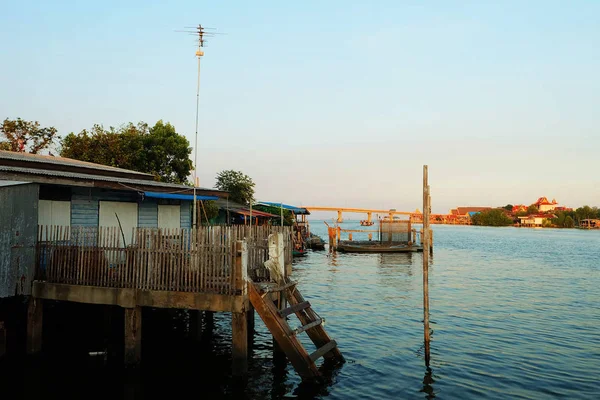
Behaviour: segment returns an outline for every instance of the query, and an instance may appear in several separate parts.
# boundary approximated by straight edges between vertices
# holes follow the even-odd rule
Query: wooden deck
[[[125,307],[125,363],[136,364],[141,360],[141,307],[188,309],[192,311],[232,312],[232,343],[235,374],[244,374],[247,366],[248,319],[254,320],[247,292],[248,281],[268,281],[269,272],[263,263],[269,258],[268,238],[271,233],[283,233],[285,265],[292,265],[291,227],[263,226],[213,226],[189,229],[134,228],[128,238],[118,227],[98,228],[39,226],[36,251],[36,278],[33,284],[32,299],[29,303],[27,347],[29,353],[39,352],[42,345],[43,300],[63,301]]]

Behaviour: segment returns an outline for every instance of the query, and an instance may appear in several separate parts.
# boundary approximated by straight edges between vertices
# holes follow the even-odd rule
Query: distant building
[[[557,202],[554,198],[551,202],[545,197],[541,197],[533,204],[536,205],[539,211],[542,212],[552,211],[556,209],[558,206]]]
[[[531,215],[527,216],[519,217],[520,225],[524,227],[541,227],[544,225],[544,221],[552,218],[556,218],[556,215],[542,214],[537,214],[535,215]]]
[[[512,208],[511,212],[514,214],[518,212],[520,212],[527,211],[528,207],[529,206],[523,205],[514,205]]]

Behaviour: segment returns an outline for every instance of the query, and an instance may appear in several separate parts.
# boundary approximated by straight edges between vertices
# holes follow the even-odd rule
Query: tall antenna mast
[[[205,30],[200,23],[195,30],[198,36],[198,48],[196,52],[196,56],[198,61],[197,74],[196,112],[195,125],[194,164],[194,179],[193,202],[193,227],[198,228],[197,207],[197,202],[196,189],[199,183],[197,178],[198,160],[198,135],[199,113],[199,101],[200,79],[200,70],[201,62],[200,64],[201,57],[205,55],[203,50],[204,44],[204,40]]]
[[[184,27],[187,29],[185,30],[176,31],[194,35],[197,39],[197,49],[195,54],[197,58],[197,81],[196,104],[195,134],[194,145],[194,169],[193,178],[194,182],[193,197],[193,219],[192,226],[197,229],[198,223],[197,196],[196,192],[199,185],[197,174],[198,164],[198,137],[199,115],[199,102],[200,80],[200,74],[201,58],[204,54],[203,48],[204,48],[206,41],[205,37],[210,37],[220,33],[214,32],[207,32],[206,29],[215,29],[213,28],[205,28],[200,24],[194,27]]]

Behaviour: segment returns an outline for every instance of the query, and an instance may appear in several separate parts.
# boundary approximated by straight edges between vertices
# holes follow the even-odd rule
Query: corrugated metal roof
[[[125,173],[134,174],[148,178],[153,176],[150,174],[109,166],[88,162],[67,158],[25,153],[5,151],[0,150],[0,159],[4,159],[38,163],[45,163],[57,165],[65,165],[93,170],[100,170]]]
[[[293,206],[281,203],[271,202],[260,202],[256,204],[260,204],[273,207],[282,208],[289,210],[298,215],[310,215],[310,212],[305,208]]]
[[[2,179],[1,172],[7,172],[21,174],[25,174],[31,176],[37,175],[51,177],[71,179],[77,179],[93,181],[110,182],[122,184],[124,189],[136,190],[141,192],[145,191],[143,189],[129,188],[125,185],[138,185],[159,187],[176,190],[191,190],[191,187],[185,185],[151,181],[143,179],[135,179],[115,177],[87,174],[60,171],[50,170],[44,170],[28,168],[5,166],[0,165],[0,179]],[[201,188],[197,188],[198,190],[227,193],[215,189]],[[31,182],[35,182],[34,178]]]
[[[249,216],[250,212],[249,207],[243,205],[226,199],[216,199],[217,206],[221,209],[229,210],[231,212]],[[260,211],[253,209],[252,213],[253,217],[280,217],[277,215],[271,214],[266,212]]]
[[[29,184],[30,182],[17,181],[1,180],[0,181],[0,187],[8,186],[12,186],[25,184]]]
[[[166,193],[154,192],[147,192],[147,191],[143,193],[146,197],[155,198],[170,199],[189,200],[193,202],[194,198],[193,194]],[[200,201],[205,200],[215,200],[220,199],[216,196],[196,195],[196,200]]]

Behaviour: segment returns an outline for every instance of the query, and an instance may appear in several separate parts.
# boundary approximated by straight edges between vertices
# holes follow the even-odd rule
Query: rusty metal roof
[[[95,182],[119,184],[125,190],[145,191],[143,187],[136,188],[135,186],[153,187],[166,189],[172,192],[183,192],[192,191],[193,187],[177,184],[153,181],[154,180],[136,179],[89,174],[51,170],[8,166],[0,165],[0,180],[24,181],[28,182],[51,183],[38,178],[49,178],[62,179],[56,184],[70,184],[74,186],[102,186],[91,184]],[[197,188],[197,190],[209,192],[219,192],[226,196],[226,192],[214,189],[202,188]]]
[[[0,150],[0,165],[2,160],[7,160],[20,161],[30,163],[39,163],[50,164],[59,167],[75,167],[87,171],[93,170],[128,174],[140,176],[140,178],[153,179],[152,175],[146,173],[104,165],[83,161],[68,158],[45,155],[5,151]]]

